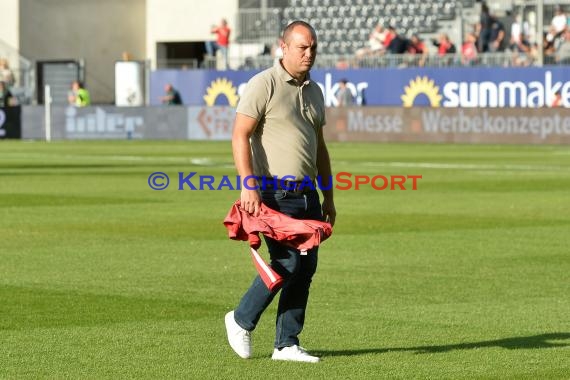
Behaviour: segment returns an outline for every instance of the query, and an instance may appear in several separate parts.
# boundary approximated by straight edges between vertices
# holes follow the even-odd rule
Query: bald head
[[[297,30],[301,28],[309,30],[315,40],[316,40],[316,33],[314,29],[311,25],[306,22],[298,20],[290,23],[283,31],[283,37],[282,35],[283,41],[287,44],[289,44],[291,40],[291,35],[293,34],[294,30]]]

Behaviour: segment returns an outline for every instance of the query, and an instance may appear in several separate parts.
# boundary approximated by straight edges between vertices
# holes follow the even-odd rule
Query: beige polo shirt
[[[287,176],[293,176],[298,180],[302,180],[306,175],[315,180],[317,173],[317,160],[318,130],[325,125],[325,111],[324,98],[320,87],[307,75],[307,80],[300,84],[277,62],[274,66],[256,75],[248,82],[237,107],[237,112],[249,116],[259,121],[251,139],[254,174],[280,178]]]

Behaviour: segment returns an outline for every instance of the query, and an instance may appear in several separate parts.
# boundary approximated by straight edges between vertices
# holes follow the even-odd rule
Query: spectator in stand
[[[161,97],[161,100],[162,104],[169,105],[182,105],[182,100],[180,94],[172,85],[172,84],[169,83],[165,85],[164,89],[165,95]]]
[[[339,83],[339,88],[335,96],[338,103],[337,106],[340,107],[350,106],[354,104],[354,97],[351,91],[347,86],[348,80],[346,79],[341,79]]]
[[[403,36],[398,33],[394,28],[392,28],[394,35],[391,39],[389,44],[387,48],[387,53],[389,53],[388,62],[389,67],[401,67],[405,66],[405,62],[404,57],[396,57],[396,55],[399,56],[407,52],[409,44],[409,40]]]
[[[12,94],[8,88],[8,87],[4,81],[0,81],[0,108],[5,107],[14,106],[15,104],[15,100]]]
[[[229,64],[228,49],[229,51],[229,40],[231,32],[226,19],[222,19],[219,26],[212,26],[211,31],[212,34],[216,34],[216,41],[206,41],[206,49],[208,56],[213,57],[219,49],[223,55],[225,68],[227,69]]]
[[[529,57],[531,61],[531,63],[537,61],[539,56],[539,47],[537,42],[532,43],[531,41],[530,46],[530,50],[528,54]]]
[[[384,52],[387,50],[392,40],[397,34],[395,27],[394,27],[390,25],[387,29],[384,38],[384,48],[385,46]]]
[[[405,53],[408,49],[410,42],[409,40],[400,34],[392,27],[394,35],[387,47],[387,52],[391,54],[401,54]]]
[[[555,15],[552,20],[549,26],[548,31],[545,38],[544,49],[544,53],[547,55],[551,55],[555,53],[559,46],[563,41],[564,30],[567,29],[567,25],[568,19],[560,6],[558,5],[555,10]]]
[[[85,89],[84,85],[78,81],[74,81],[71,86],[71,90],[68,96],[68,100],[69,104],[78,107],[82,107],[89,106],[91,103],[89,91]]]
[[[458,52],[455,46],[451,41],[446,33],[440,33],[438,40],[432,40],[433,45],[437,47],[441,63],[446,66],[451,64],[455,58],[450,56]]]
[[[528,22],[526,21],[523,22],[521,14],[514,14],[514,20],[511,26],[510,31],[510,35],[509,48],[514,51],[517,51],[517,46],[525,36],[528,36],[530,31]]]
[[[484,1],[481,6],[481,11],[479,23],[477,24],[476,31],[478,39],[478,48],[479,52],[485,52],[489,51],[489,44],[491,40],[491,35],[493,23],[493,18],[490,13],[489,9],[486,3]]]
[[[382,24],[378,24],[369,35],[369,38],[366,46],[357,50],[355,54],[357,58],[361,58],[365,56],[369,56],[382,54],[385,51],[386,47],[384,43],[387,32]]]
[[[474,33],[468,33],[465,41],[462,46],[461,53],[461,63],[465,66],[472,66],[476,64],[478,52],[476,43],[477,39]]]
[[[558,38],[556,42],[551,37],[550,32],[543,34],[543,50],[545,63],[550,64],[554,64],[555,62],[555,57],[557,48],[560,44]],[[555,44],[557,41],[556,45]]]
[[[522,15],[516,15],[511,26],[511,37],[509,43],[509,50],[513,53],[512,60],[512,66],[528,66],[533,62],[532,46],[528,39],[529,27],[526,21],[522,22]]]
[[[415,58],[419,56],[418,60],[414,62],[418,67],[423,67],[427,58],[428,54],[428,50],[423,41],[418,34],[413,34],[409,41],[407,53],[410,54]]]
[[[512,59],[512,64],[517,67],[524,66],[529,66],[534,59],[533,58],[532,46],[529,41],[526,35],[521,33],[517,36],[511,36],[511,46],[510,48],[513,54]]]
[[[440,56],[444,56],[450,54],[454,54],[458,51],[457,50],[455,46],[451,41],[446,33],[441,33],[439,36],[438,40],[433,40],[433,45],[437,47],[438,49],[438,55]]]
[[[8,60],[4,58],[0,58],[0,81],[4,82],[5,86],[9,88],[13,86],[15,82],[15,79],[12,71],[9,66]]]
[[[563,39],[561,43],[558,47],[555,54],[555,62],[558,64],[570,64],[570,29],[566,29],[563,35]]]
[[[564,11],[560,5],[555,6],[555,14],[551,21],[551,25],[555,34],[554,37],[555,37],[562,34],[567,27],[567,17]]]
[[[494,17],[492,17],[493,22],[492,23],[491,33],[489,42],[488,47],[488,52],[500,52],[504,51],[505,28],[501,21]]]

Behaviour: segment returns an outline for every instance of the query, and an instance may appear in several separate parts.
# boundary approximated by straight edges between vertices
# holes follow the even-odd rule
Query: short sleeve
[[[326,108],[325,104],[324,95],[322,91],[316,82],[314,82],[314,87],[316,95],[319,100],[319,104],[318,108],[320,116],[320,127],[323,128],[326,124]]]
[[[259,121],[265,114],[268,101],[269,92],[267,83],[263,76],[258,74],[249,80],[239,101],[236,111],[237,112],[253,118]]]

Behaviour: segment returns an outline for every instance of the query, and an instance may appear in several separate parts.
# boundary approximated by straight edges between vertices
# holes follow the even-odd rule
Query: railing
[[[465,62],[459,54],[442,55],[444,56],[434,55],[423,56],[407,54],[395,55],[387,55],[358,58],[353,55],[318,55],[314,67],[317,68],[332,68],[343,69],[366,68],[381,68],[436,67],[518,67],[537,66],[537,61],[532,57],[518,53],[508,52],[502,53],[489,53],[481,54],[474,60]],[[267,54],[263,56],[248,57],[239,69],[260,69],[269,67],[274,64],[275,59]],[[562,64],[555,61],[553,57],[549,57],[545,64],[553,65]]]
[[[321,68],[353,69],[358,68],[399,68],[422,67],[438,68],[449,67],[520,67],[537,66],[537,60],[531,56],[512,52],[492,53],[479,54],[475,60],[467,62],[458,54],[453,54],[441,56],[437,55],[430,55],[424,56],[407,54],[395,55],[370,56],[358,58],[353,55],[332,55],[318,54],[314,67]],[[225,70],[221,57],[205,57],[203,62],[199,65],[197,60],[165,60],[159,61],[158,68],[163,69],[171,68],[176,69],[194,69]],[[267,68],[273,65],[276,59],[270,55],[258,55],[260,56],[237,57],[230,57],[229,68],[235,70],[258,70]],[[549,65],[568,65],[568,62],[558,63],[554,57],[545,57],[544,64]]]
[[[535,59],[529,56],[508,52],[503,53],[491,53],[479,54],[475,59],[469,60],[465,59],[459,54],[438,55],[434,54],[422,56],[418,54],[414,55],[410,54],[387,54],[379,56],[357,57],[353,55],[322,55],[318,56],[314,67],[322,68],[333,67],[341,69],[346,68],[395,68],[418,67],[496,67],[530,66],[535,64]]]

